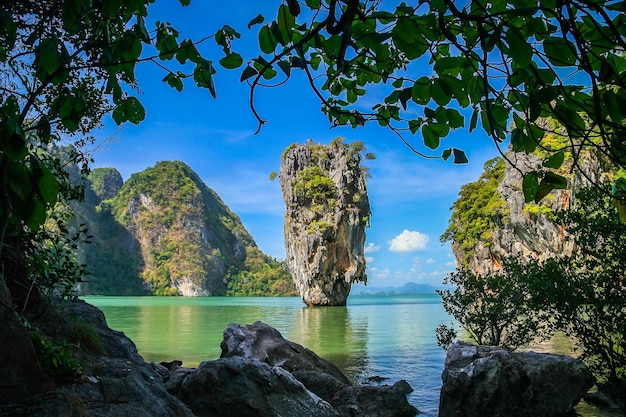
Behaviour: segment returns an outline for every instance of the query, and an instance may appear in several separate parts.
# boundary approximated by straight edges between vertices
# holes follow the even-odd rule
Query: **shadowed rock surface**
[[[82,301],[69,301],[58,307],[49,307],[43,318],[36,325],[56,343],[66,342],[72,346],[72,356],[83,366],[82,373],[76,380],[46,385],[29,385],[25,387],[29,392],[0,402],[0,417],[42,417],[71,416],[108,417],[113,416],[136,417],[170,416],[183,417],[193,417],[191,411],[179,400],[167,392],[159,374],[139,356],[133,342],[121,333],[108,328],[103,313],[97,308]],[[96,338],[76,337],[85,332],[94,331]],[[6,380],[1,380],[0,392],[6,392]],[[28,351],[26,342],[22,348]]]
[[[364,249],[365,231],[371,216],[360,152],[338,141],[328,146],[315,144],[310,140],[306,145],[293,145],[284,153],[279,178],[286,207],[284,226],[286,255],[289,268],[302,299],[308,305],[345,305],[352,283],[366,282]]]
[[[594,379],[585,365],[581,362],[568,356],[529,352],[513,353],[503,348],[484,346],[478,346],[458,341],[449,348],[442,377],[443,383],[440,400],[439,417],[468,417],[472,416],[491,417],[547,417],[563,415],[571,411],[594,383]]]
[[[301,345],[287,340],[275,329],[261,322],[256,322],[251,325],[230,324],[225,331],[222,345],[222,358],[242,357],[247,360],[258,360],[275,367],[279,367],[287,371],[303,384],[307,389],[333,406],[337,413],[342,416],[385,417],[412,417],[419,411],[408,403],[406,395],[413,391],[406,381],[400,381],[392,386],[354,386],[348,380],[335,366]]]

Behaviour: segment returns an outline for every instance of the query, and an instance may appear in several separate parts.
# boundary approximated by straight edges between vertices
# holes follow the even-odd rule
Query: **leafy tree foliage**
[[[626,375],[626,226],[621,222],[613,201],[601,190],[594,188],[581,191],[577,196],[578,204],[573,211],[559,213],[558,217],[573,236],[578,250],[571,256],[546,262],[530,269],[535,275],[536,287],[533,291],[539,305],[549,308],[556,323],[580,342],[583,359],[603,382],[609,391],[620,386],[617,382]],[[624,390],[619,394],[624,398]]]
[[[37,233],[60,197],[65,200],[82,196],[82,188],[74,186],[59,167],[68,160],[49,152],[49,146],[62,139],[75,143],[69,161],[87,173],[90,159],[85,150],[91,139],[89,132],[100,124],[104,115],[110,114],[116,123],[138,123],[145,118],[145,110],[133,92],[137,87],[134,69],[140,61],[152,61],[164,70],[166,83],[180,91],[186,78],[191,78],[198,87],[206,88],[215,96],[213,77],[215,70],[213,62],[201,56],[192,40],[178,40],[179,33],[169,23],[158,22],[154,29],[148,30],[145,23],[151,0],[118,1],[114,0],[83,1],[77,0],[6,1],[0,4],[0,137],[0,253],[5,281],[12,289],[31,288],[35,278],[29,277],[25,267],[24,247],[31,244],[32,233]],[[225,26],[212,36],[225,55],[221,62],[224,67],[233,68],[239,59],[230,49],[230,41],[239,36],[232,28]],[[27,295],[13,294],[14,298],[23,302]],[[181,5],[187,5],[190,0],[181,0]]]
[[[532,281],[527,279],[526,266],[516,259],[509,259],[504,262],[502,270],[492,274],[480,275],[464,269],[451,273],[443,283],[455,286],[455,290],[436,290],[442,297],[444,307],[459,323],[476,343],[484,345],[501,346],[514,350],[528,344],[536,339],[546,337],[549,333],[549,314],[537,307],[532,296]],[[447,347],[457,335],[453,327],[442,325],[437,328],[438,340],[442,346]]]
[[[470,132],[480,127],[499,149],[508,138],[514,151],[532,151],[539,147],[547,151],[543,169],[526,174],[526,200],[540,199],[539,187],[549,190],[566,186],[563,177],[552,171],[562,164],[562,152],[568,149],[575,155],[583,147],[594,147],[619,165],[626,165],[626,147],[623,123],[626,116],[626,54],[626,7],[622,1],[492,0],[468,0],[464,2],[449,0],[421,1],[414,4],[368,0],[306,0],[303,5],[295,0],[285,0],[273,21],[267,22],[261,14],[250,22],[250,26],[259,24],[258,39],[262,55],[250,60],[240,78],[250,83],[252,101],[257,87],[275,79],[281,84],[296,69],[303,70],[322,104],[322,110],[334,125],[362,126],[370,122],[389,127],[415,152],[421,154],[444,147],[440,157],[459,163],[468,162],[463,150],[442,146],[442,140],[453,130],[466,127]],[[548,132],[565,136],[566,145],[555,147],[544,139]],[[565,131],[553,131],[542,121],[546,116],[555,118]],[[421,145],[405,138],[420,133]],[[265,122],[254,108],[260,126]]]

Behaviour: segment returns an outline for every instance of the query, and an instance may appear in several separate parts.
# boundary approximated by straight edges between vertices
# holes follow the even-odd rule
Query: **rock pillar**
[[[315,144],[311,141],[304,145],[293,145],[284,152],[279,178],[286,207],[284,227],[287,262],[295,283],[304,303],[308,305],[345,305],[353,282],[366,282],[364,249],[365,231],[371,216],[365,181],[365,170],[361,165],[362,142],[348,145],[336,140],[329,146]]]

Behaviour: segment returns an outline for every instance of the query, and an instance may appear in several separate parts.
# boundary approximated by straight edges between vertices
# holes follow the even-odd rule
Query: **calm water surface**
[[[260,320],[278,329],[285,338],[305,346],[336,365],[356,383],[381,380],[386,384],[392,384],[404,378],[414,389],[408,400],[426,416],[437,416],[439,393],[445,353],[436,343],[435,329],[441,322],[450,323],[450,318],[442,307],[440,297],[435,294],[421,295],[367,296],[350,296],[347,307],[305,307],[298,297],[199,297],[83,297],[86,301],[102,309],[111,328],[122,331],[134,341],[141,355],[148,361],[182,360],[186,367],[196,367],[201,361],[219,359],[223,332],[229,323],[248,324]],[[594,408],[586,406],[576,410],[584,417],[604,417],[610,415],[600,413]],[[568,349],[567,343],[560,343],[558,349]]]

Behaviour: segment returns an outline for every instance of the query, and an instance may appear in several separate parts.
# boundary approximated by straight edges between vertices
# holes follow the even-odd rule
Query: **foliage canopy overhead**
[[[322,104],[322,109],[333,125],[362,126],[370,122],[389,127],[415,152],[423,155],[443,147],[440,157],[458,163],[468,162],[463,150],[443,146],[442,141],[453,130],[466,127],[470,132],[481,127],[499,149],[507,139],[515,151],[532,151],[539,147],[546,147],[547,155],[542,170],[526,174],[525,194],[529,201],[536,197],[538,189],[564,188],[565,179],[551,171],[561,166],[565,147],[576,156],[583,147],[596,147],[618,165],[626,165],[626,92],[624,88],[626,69],[626,3],[614,0],[469,0],[464,3],[450,0],[418,1],[417,5],[373,0],[285,0],[278,10],[276,19],[266,24],[263,16],[257,16],[248,26],[261,25],[257,35],[262,55],[249,61],[240,78],[251,83],[251,97],[253,104],[255,89],[271,80],[289,78],[293,69],[303,69]],[[540,121],[547,117],[556,119],[569,139],[564,147],[554,148],[542,140],[551,129]],[[420,145],[406,136],[419,134],[422,138]],[[265,123],[252,105],[261,126]]]

